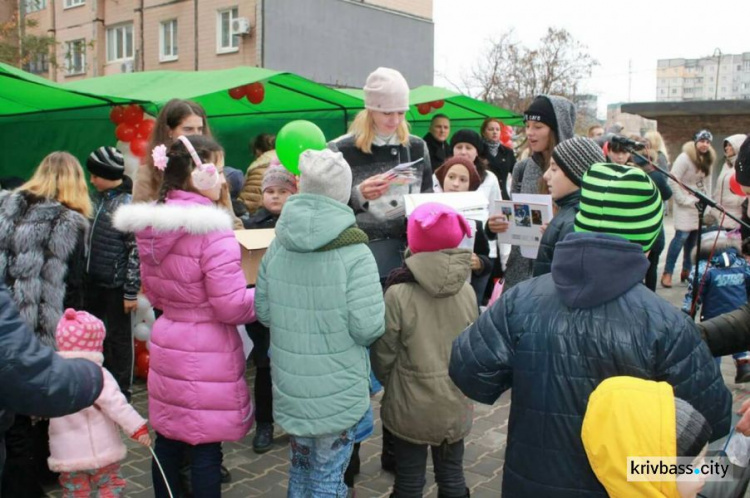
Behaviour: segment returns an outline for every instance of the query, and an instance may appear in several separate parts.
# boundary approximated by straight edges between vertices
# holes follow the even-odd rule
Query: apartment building
[[[390,66],[400,69],[412,86],[433,83],[434,25],[432,21],[433,0],[11,0],[17,1],[25,16],[37,22],[33,31],[40,34],[47,33],[55,37],[55,65],[44,55],[27,65],[26,69],[59,82],[125,72],[159,70],[212,70],[247,65],[294,72],[322,83],[344,86],[362,86],[368,73],[378,66]]]
[[[722,54],[696,59],[686,59],[682,58],[657,60],[657,101],[735,100],[750,99],[750,51],[740,54]]]

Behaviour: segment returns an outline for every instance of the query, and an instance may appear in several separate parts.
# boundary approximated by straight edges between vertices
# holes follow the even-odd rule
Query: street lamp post
[[[715,100],[718,100],[719,80],[720,69],[722,54],[720,48],[716,48],[713,53],[712,57],[718,56],[716,76],[715,87]]]

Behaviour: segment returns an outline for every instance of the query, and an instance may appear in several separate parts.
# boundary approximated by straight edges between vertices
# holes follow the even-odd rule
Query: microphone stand
[[[701,239],[704,222],[704,217],[706,209],[710,207],[717,210],[746,228],[750,230],[750,226],[739,218],[729,212],[721,205],[703,193],[683,183],[673,175],[652,162],[649,158],[645,157],[636,151],[635,147],[629,145],[625,145],[625,149],[633,156],[637,157],[654,168],[657,171],[671,179],[681,187],[690,193],[699,200],[695,205],[698,211],[698,235],[696,245],[696,270],[693,276],[692,300],[693,304],[691,311],[691,317],[695,318],[696,307],[699,285],[699,281],[698,268],[701,257]]]

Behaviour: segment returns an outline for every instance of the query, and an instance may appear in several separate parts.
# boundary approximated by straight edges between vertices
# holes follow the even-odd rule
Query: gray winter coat
[[[42,343],[54,348],[56,327],[65,307],[82,307],[83,265],[85,238],[89,223],[82,215],[53,200],[37,197],[25,192],[5,192],[0,192],[0,280],[6,284],[13,295],[22,317],[35,332]]]

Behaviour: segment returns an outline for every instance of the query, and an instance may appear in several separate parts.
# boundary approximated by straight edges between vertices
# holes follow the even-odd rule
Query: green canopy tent
[[[483,121],[488,117],[497,118],[507,125],[512,126],[519,126],[523,124],[523,117],[513,112],[461,94],[439,87],[425,85],[412,89],[410,93],[410,108],[405,117],[411,126],[412,133],[419,136],[423,136],[428,132],[431,119],[436,114],[445,114],[451,121],[451,130],[455,131],[462,128],[471,128],[478,131]],[[429,113],[424,115],[419,113],[418,104],[439,101],[441,100],[445,103],[441,109],[432,109]],[[360,89],[338,89],[343,93],[364,101],[364,92]]]
[[[82,80],[67,84],[66,88],[102,95],[149,102],[145,107],[146,111],[153,115],[172,98],[193,100],[203,106],[206,111],[212,131],[226,151],[226,161],[228,165],[244,169],[249,163],[251,156],[248,145],[251,139],[260,133],[276,133],[285,124],[292,120],[303,119],[317,123],[329,140],[345,133],[347,124],[362,107],[362,101],[294,74],[253,67],[239,67],[226,70],[191,72],[155,71],[121,74]],[[229,89],[246,85],[261,81],[265,89],[265,96],[261,103],[253,104],[245,98],[235,99],[229,94]],[[114,125],[109,124],[111,143],[115,144]]]
[[[83,159],[92,149],[91,145],[111,139],[111,131],[92,125],[107,120],[112,105],[128,103],[129,99],[103,97],[73,90],[0,62],[0,142],[3,152],[0,156],[0,176],[15,176],[27,178],[45,155],[54,150],[66,150]]]

